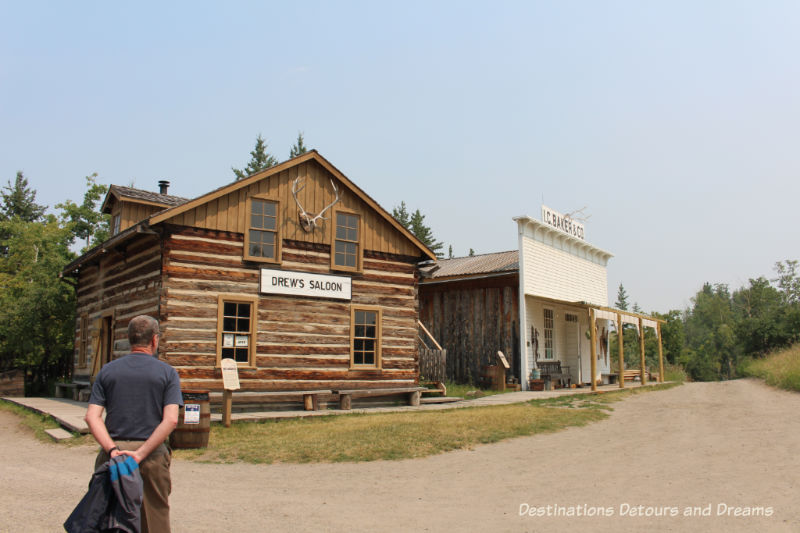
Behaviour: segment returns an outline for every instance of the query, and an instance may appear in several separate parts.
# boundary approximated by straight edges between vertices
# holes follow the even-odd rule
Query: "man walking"
[[[130,320],[127,331],[132,353],[104,365],[98,374],[93,386],[85,419],[94,437],[102,448],[96,458],[96,468],[119,454],[131,455],[139,464],[143,482],[143,498],[141,518],[142,532],[161,533],[170,531],[168,498],[171,491],[170,466],[172,453],[164,442],[177,425],[179,408],[183,404],[178,374],[173,367],[157,359],[159,328],[158,321],[148,315],[139,315]],[[107,413],[105,422],[102,417],[104,409]]]

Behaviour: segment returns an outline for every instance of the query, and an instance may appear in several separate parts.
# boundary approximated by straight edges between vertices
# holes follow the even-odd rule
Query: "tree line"
[[[2,190],[2,205],[0,209],[0,371],[16,368],[25,371],[26,395],[47,394],[55,381],[71,374],[75,331],[75,288],[66,280],[60,279],[59,274],[77,255],[72,249],[76,243],[85,242],[84,250],[108,238],[108,217],[99,212],[98,205],[108,188],[95,182],[96,174],[86,177],[87,188],[81,205],[69,200],[55,206],[57,214],[47,213],[47,207],[36,203],[36,192],[31,189],[23,172],[17,172],[13,185],[10,181]]]
[[[761,358],[775,350],[800,342],[800,263],[796,260],[776,261],[774,268],[775,276],[769,279],[763,276],[749,279],[748,284],[733,291],[725,283],[706,283],[691,299],[691,305],[683,310],[671,310],[665,313],[655,312],[651,315],[666,321],[662,326],[662,339],[664,355],[668,362],[682,366],[690,378],[701,381],[731,379],[738,376],[738,367],[749,358]],[[639,367],[638,338],[632,325],[630,335],[627,328],[622,332],[626,366]],[[657,338],[652,330],[645,328],[645,341],[648,366],[655,367],[657,355]],[[621,283],[614,307],[627,311],[627,294]],[[610,335],[612,358],[617,352],[618,347],[616,335]]]

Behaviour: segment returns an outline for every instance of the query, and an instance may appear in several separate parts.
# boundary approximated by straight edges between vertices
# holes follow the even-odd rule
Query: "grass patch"
[[[260,423],[238,423],[227,429],[216,424],[212,426],[208,450],[188,452],[187,457],[200,461],[266,463],[351,462],[416,458],[503,440],[509,438],[557,430],[566,427],[582,425],[608,416],[594,410],[579,410],[568,412],[558,408],[534,406],[528,403],[505,406],[466,408],[450,410],[408,413],[334,415],[330,416]],[[185,453],[180,450],[178,458]]]
[[[28,409],[8,401],[4,400],[0,400],[0,410],[14,414],[18,419],[21,426],[28,429],[37,439],[43,442],[55,443],[53,439],[44,432],[48,429],[53,429],[61,427],[56,420],[49,416]],[[62,441],[58,444],[66,444],[71,446],[87,444],[95,442],[90,435],[84,436],[73,433],[76,438],[71,439],[67,441]]]
[[[665,363],[664,368],[664,380],[672,382],[683,383],[687,381],[688,377],[683,366],[675,364],[671,364]]]
[[[772,386],[792,391],[800,391],[800,343],[791,347],[774,353],[762,359],[752,359],[747,361],[740,366],[739,370],[743,375],[761,378],[768,384]]]
[[[177,450],[176,457],[204,462],[289,463],[350,462],[417,458],[492,443],[511,438],[555,431],[569,427],[580,426],[606,418],[612,409],[609,404],[629,395],[670,388],[676,383],[614,392],[569,396],[502,406],[464,408],[435,411],[378,414],[355,414],[262,422],[234,423],[230,429],[217,424],[212,424],[208,448],[203,450]]]
[[[599,410],[612,411],[613,409],[609,404],[622,400],[630,396],[649,392],[669,389],[681,385],[676,382],[648,386],[574,395],[568,395],[529,401],[533,405],[574,409],[595,409]]]
[[[465,398],[469,392],[478,391],[478,397],[500,394],[502,393],[500,391],[488,389],[482,389],[476,386],[469,384],[459,384],[448,382],[445,385],[447,389],[447,397],[458,397]],[[503,391],[507,393],[512,391]]]

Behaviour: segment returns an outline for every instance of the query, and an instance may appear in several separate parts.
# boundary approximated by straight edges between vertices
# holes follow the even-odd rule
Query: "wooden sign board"
[[[224,389],[229,390],[236,390],[240,389],[240,386],[238,374],[238,365],[232,358],[224,358],[221,363],[223,382]]]
[[[506,370],[510,368],[510,366],[504,354],[501,351],[497,351],[497,356],[499,360]]]

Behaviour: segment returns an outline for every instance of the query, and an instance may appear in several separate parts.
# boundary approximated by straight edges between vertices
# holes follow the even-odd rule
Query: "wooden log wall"
[[[98,263],[80,268],[77,296],[74,361],[79,361],[81,315],[88,315],[89,332],[87,346],[87,366],[75,367],[74,379],[84,379],[90,374],[96,353],[94,353],[97,343],[91,340],[98,338],[101,321],[104,316],[110,317],[112,323],[114,344],[112,359],[128,353],[127,326],[130,319],[140,314],[158,316],[161,287],[161,259],[160,242],[156,236],[144,235],[129,242],[126,246],[109,251],[101,257]]]
[[[504,353],[510,364],[509,374],[519,378],[520,368],[518,284],[518,275],[474,281],[456,281],[445,283],[420,285],[420,320],[447,352],[446,370],[447,379],[459,383],[476,383],[480,375],[480,367],[495,361],[495,355],[498,350]]]
[[[242,388],[252,390],[289,390],[404,387],[418,382],[416,267],[413,259],[366,251],[364,261],[364,273],[352,276],[352,304],[375,305],[382,307],[382,370],[350,370],[350,301],[264,295],[259,296],[256,348],[256,368],[240,368],[239,375]],[[243,261],[243,235],[239,233],[169,225],[164,248],[164,274],[161,301],[162,340],[165,360],[178,370],[184,388],[222,389],[221,370],[216,367],[218,294],[259,295],[259,273],[262,265]],[[330,274],[330,245],[284,240],[281,269]]]

